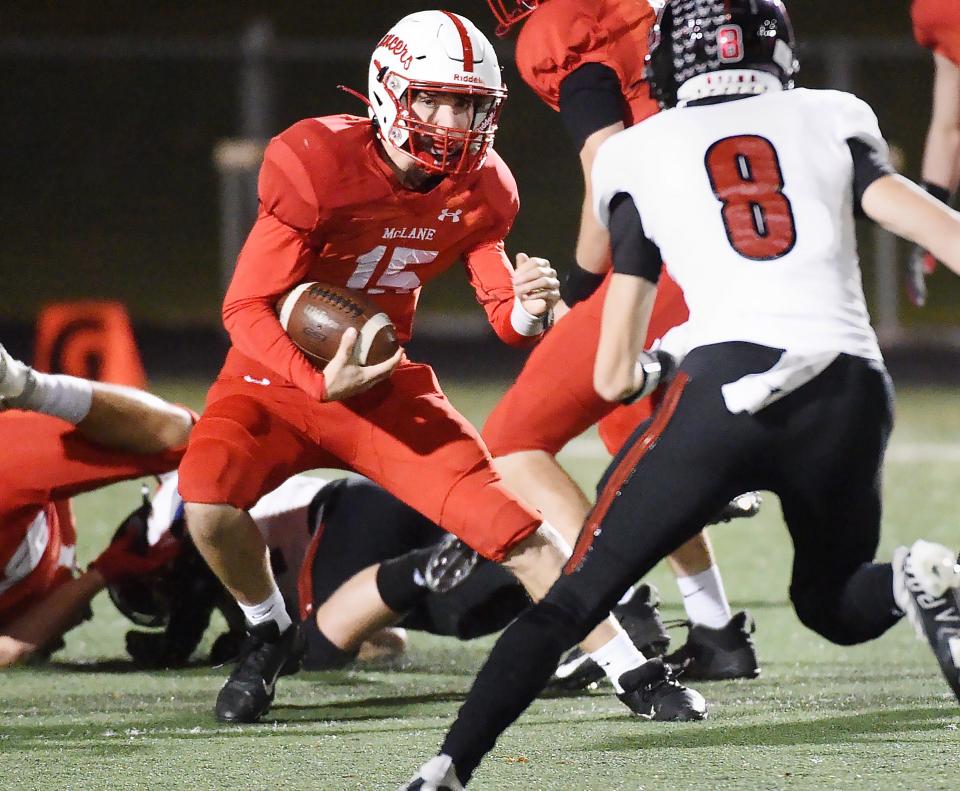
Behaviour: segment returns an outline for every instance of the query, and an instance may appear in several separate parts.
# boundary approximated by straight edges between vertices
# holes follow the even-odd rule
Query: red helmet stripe
[[[465,26],[458,16],[448,11],[441,11],[452,21],[460,36],[463,50],[463,57],[464,71],[469,72],[474,72],[474,58],[472,42]]]

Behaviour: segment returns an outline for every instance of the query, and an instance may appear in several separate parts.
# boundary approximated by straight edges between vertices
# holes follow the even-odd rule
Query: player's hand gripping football
[[[524,253],[517,253],[513,278],[514,295],[519,299],[524,309],[533,316],[543,316],[560,300],[559,279],[557,273],[546,259],[528,256]]]
[[[340,401],[363,392],[389,377],[398,364],[403,354],[403,350],[400,346],[392,357],[378,364],[362,366],[356,363],[354,350],[358,337],[357,329],[351,327],[344,331],[336,354],[323,369],[327,401]]]

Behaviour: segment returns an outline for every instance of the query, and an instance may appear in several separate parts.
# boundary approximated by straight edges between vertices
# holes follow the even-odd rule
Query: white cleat
[[[420,767],[417,773],[410,781],[399,787],[398,791],[465,791],[464,787],[460,782],[456,775],[451,757],[443,753],[432,758]]]
[[[960,565],[955,554],[945,546],[918,539],[909,549],[902,547],[895,550],[892,564],[894,577],[894,595],[896,602],[914,628],[918,639],[927,641],[938,661],[945,678],[956,696],[960,700],[960,580]]]

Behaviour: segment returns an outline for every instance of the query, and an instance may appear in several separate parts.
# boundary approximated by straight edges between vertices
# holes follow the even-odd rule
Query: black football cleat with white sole
[[[243,646],[237,664],[218,694],[215,709],[216,718],[221,722],[234,723],[255,723],[267,712],[274,698],[277,676],[290,674],[299,670],[305,650],[305,643],[298,624],[294,622],[284,633],[279,634],[275,622],[248,629],[250,633]]]
[[[465,787],[458,779],[453,766],[452,759],[443,753],[432,758],[420,767],[416,775],[405,784],[400,786],[397,791],[465,791]]]
[[[655,658],[620,676],[619,683],[624,691],[616,696],[634,713],[642,718],[660,721],[696,721],[706,719],[707,709],[705,701],[701,694],[678,683],[670,669],[661,658]]]
[[[953,693],[960,702],[960,562],[951,550],[939,544],[918,540],[910,548],[900,547],[894,553],[893,564],[895,601],[915,629],[918,639],[928,642]]]
[[[676,672],[682,672],[685,679],[696,680],[755,679],[761,672],[754,642],[751,635],[755,630],[754,621],[745,610],[733,615],[730,621],[723,627],[713,628],[699,624],[690,624],[687,642],[676,651],[664,657],[664,661]]]
[[[637,587],[632,598],[623,604],[614,607],[613,614],[640,652],[647,658],[662,655],[668,649],[670,638],[659,612],[660,597],[656,588],[650,585],[644,584]],[[548,686],[553,689],[574,690],[584,689],[604,678],[606,673],[590,656],[575,646],[563,656]]]

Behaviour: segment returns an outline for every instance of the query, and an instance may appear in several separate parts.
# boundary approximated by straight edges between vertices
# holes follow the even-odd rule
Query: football
[[[361,292],[343,287],[316,282],[308,282],[297,286],[278,301],[277,308],[280,323],[296,346],[321,368],[334,357],[344,332],[351,326],[358,331],[358,340],[354,348],[354,362],[360,366],[380,363],[390,358],[398,348],[395,326],[387,315]]]

